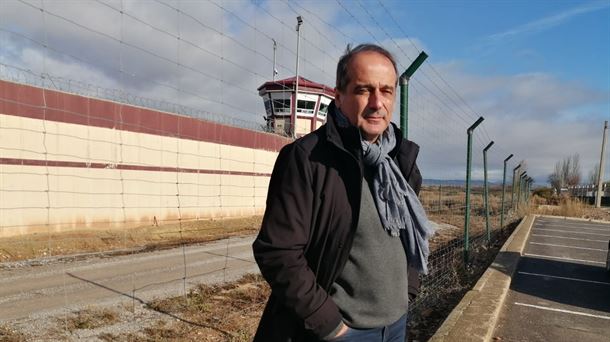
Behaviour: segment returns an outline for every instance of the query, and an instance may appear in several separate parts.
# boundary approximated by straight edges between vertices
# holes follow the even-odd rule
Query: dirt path
[[[200,283],[210,283],[234,280],[246,273],[257,272],[257,267],[253,260],[251,246],[254,236],[225,239],[203,245],[111,257],[89,257],[79,261],[64,261],[50,262],[39,266],[25,265],[20,267],[0,269],[0,322],[9,324],[38,317],[51,315],[92,305],[105,305],[124,301],[139,304],[156,298],[180,295],[193,286]]]

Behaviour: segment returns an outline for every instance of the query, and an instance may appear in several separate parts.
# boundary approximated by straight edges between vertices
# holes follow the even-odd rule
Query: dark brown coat
[[[316,341],[330,333],[341,321],[339,310],[327,292],[346,263],[359,217],[363,171],[359,133],[356,127],[339,128],[332,118],[335,108],[331,102],[328,122],[319,129],[284,147],[279,153],[271,178],[264,217],[261,230],[253,245],[254,255],[264,278],[269,282],[272,292],[263,314],[254,340],[262,342],[283,341]],[[397,161],[401,171],[417,194],[423,181],[415,162],[419,148],[415,143],[402,139],[397,133],[397,146],[390,154]],[[409,267],[409,294],[416,294],[419,286],[418,272]]]

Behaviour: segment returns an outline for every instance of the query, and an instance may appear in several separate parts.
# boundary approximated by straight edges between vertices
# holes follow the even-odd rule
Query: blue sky
[[[434,64],[456,64],[462,73],[487,79],[537,75],[559,84],[570,85],[598,96],[594,99],[567,104],[548,115],[541,114],[540,125],[556,123],[558,129],[557,134],[570,130],[570,123],[590,122],[591,135],[599,136],[583,146],[571,148],[562,148],[552,151],[540,148],[541,152],[558,160],[572,153],[580,153],[583,178],[587,178],[595,155],[599,156],[601,141],[601,122],[610,118],[610,1],[394,1],[384,2],[403,29],[393,29],[392,34],[398,36],[405,32],[418,40],[429,55],[428,63]],[[563,95],[570,96],[570,87],[549,87],[557,92],[550,94],[559,102]],[[492,120],[495,113],[486,112],[484,107],[473,105],[473,109],[479,114]],[[535,174],[538,183],[545,182],[546,168],[542,167]],[[523,155],[530,165],[536,165],[535,149],[529,149],[530,157]],[[459,91],[460,81],[451,83]],[[596,154],[585,150],[588,145]],[[529,118],[536,118],[535,113],[530,113]],[[513,152],[509,146],[504,152]],[[552,164],[549,158],[545,158],[547,164]],[[384,15],[384,11],[378,10],[380,16]],[[536,137],[530,137],[533,144]],[[513,115],[517,122],[520,117]],[[571,145],[578,145],[578,140]]]
[[[552,74],[563,80],[580,82],[597,89],[610,91],[610,1],[545,1],[541,0],[527,1],[425,1],[391,2],[398,18],[404,18],[404,29],[417,35],[429,49],[432,62],[460,61],[468,72],[483,74],[511,74],[541,72]],[[610,107],[606,104],[606,115],[610,115]]]
[[[409,87],[410,115],[409,137],[421,146],[419,163],[425,178],[465,179],[465,129],[481,115],[486,119],[475,132],[473,178],[483,179],[482,149],[492,139],[496,143],[489,152],[489,174],[492,181],[502,181],[502,160],[509,154],[516,154],[509,167],[525,160],[530,175],[543,185],[557,161],[577,152],[580,156],[582,177],[584,181],[599,159],[603,120],[610,120],[610,0],[594,1],[493,0],[481,1],[309,0],[221,0],[201,1],[173,0],[88,0],[74,1],[0,0],[0,62],[8,73],[24,73],[31,77],[47,74],[160,101],[169,101],[207,113],[214,120],[248,123],[255,126],[263,123],[264,106],[256,88],[271,78],[273,54],[271,39],[278,41],[276,68],[280,78],[294,77],[296,50],[296,15],[303,16],[300,53],[300,75],[333,87],[336,63],[347,43],[380,43],[394,53],[400,68],[406,68],[423,48],[429,55],[428,61],[414,74]],[[605,178],[610,180],[610,156],[606,156]],[[396,105],[393,121],[398,122],[398,109]]]

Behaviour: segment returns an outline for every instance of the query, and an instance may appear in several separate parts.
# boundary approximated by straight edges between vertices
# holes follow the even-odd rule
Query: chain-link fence
[[[170,325],[164,317],[146,316],[153,297],[178,295],[182,304],[192,304],[187,294],[201,282],[221,282],[236,278],[234,269],[256,271],[248,241],[258,231],[270,175],[278,150],[290,139],[265,133],[267,114],[257,87],[272,79],[293,77],[295,58],[300,58],[300,75],[332,87],[337,61],[348,43],[371,41],[387,47],[396,55],[398,70],[405,70],[421,50],[412,39],[395,39],[383,28],[391,23],[408,38],[385,3],[379,2],[379,8],[390,21],[383,23],[358,0],[352,7],[338,1],[335,9],[350,26],[341,26],[317,12],[314,2],[237,2],[93,1],[74,3],[5,0],[0,8],[0,85],[0,194],[1,226],[0,235],[1,288],[15,290],[1,301],[0,320],[19,327],[43,327],[25,335],[34,338],[69,339],[75,336],[67,318],[78,308],[96,303],[109,303],[122,313],[126,309],[115,302],[129,299],[129,315],[119,314],[120,320],[145,330],[158,320]],[[472,193],[469,263],[464,264],[464,186],[425,185],[420,197],[432,221],[437,223],[437,233],[431,242],[430,275],[423,277],[422,293],[411,306],[412,322],[439,319],[447,303],[460,295],[476,275],[475,266],[500,242],[515,220],[507,187],[505,228],[499,226],[500,197],[498,178],[505,152],[499,142],[490,151],[489,235],[480,185],[475,186]],[[425,180],[435,179],[449,182],[464,179],[466,128],[479,116],[431,63],[425,63],[410,81],[409,138],[421,146],[418,162]],[[202,322],[180,316],[180,323],[201,329],[224,330],[219,320]],[[39,277],[52,274],[50,287],[42,290],[34,288],[42,279],[26,272],[32,264],[46,267]],[[58,319],[32,325],[18,309],[47,313]],[[475,133],[473,150],[480,151],[492,139],[484,123]],[[293,22],[296,15],[304,15],[298,56]],[[474,180],[483,180],[480,152],[473,157]],[[202,313],[216,299],[207,297],[206,301],[194,303]],[[163,308],[166,317],[177,318],[173,309]],[[243,332],[220,334],[233,340]],[[228,238],[205,246],[199,243],[221,238]],[[144,253],[161,248],[168,254]],[[84,339],[97,338],[102,335],[78,335]],[[43,302],[38,294],[47,293]]]

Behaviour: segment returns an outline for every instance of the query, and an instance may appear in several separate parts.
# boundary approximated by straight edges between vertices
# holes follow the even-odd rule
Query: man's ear
[[[340,109],[341,107],[341,99],[340,92],[335,88],[334,94],[335,106]]]

